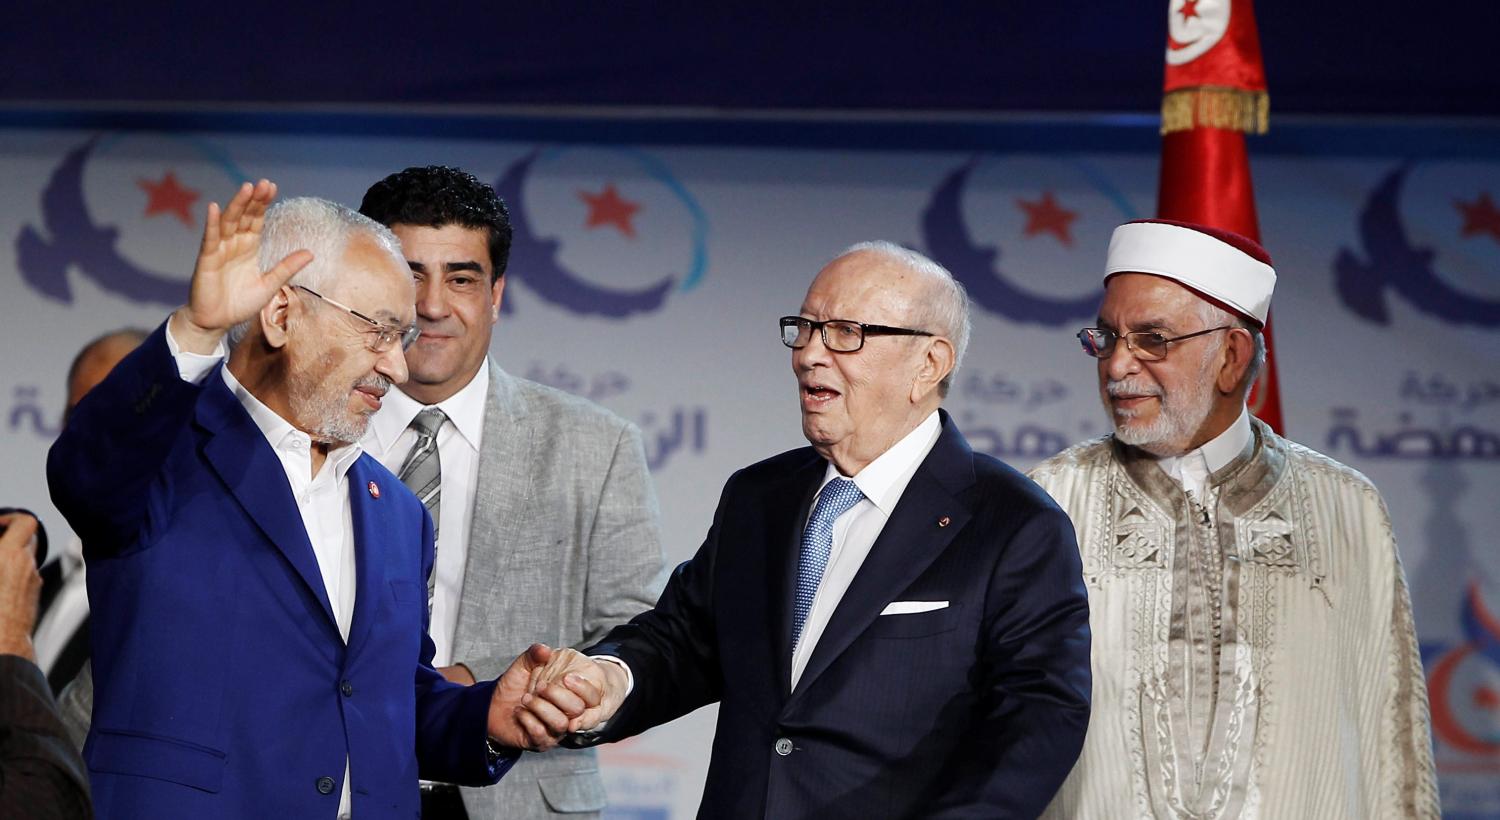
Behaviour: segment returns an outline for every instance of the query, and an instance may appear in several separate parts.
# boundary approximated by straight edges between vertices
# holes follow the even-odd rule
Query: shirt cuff
[[[195,385],[201,383],[210,371],[228,356],[227,342],[221,338],[214,353],[206,355],[183,351],[171,332],[169,322],[165,330],[165,338],[178,370],[179,377],[184,381]]]
[[[629,665],[622,659],[616,656],[604,655],[594,655],[589,657],[594,660],[608,662],[616,665],[623,669],[627,677],[627,688],[625,694],[626,699],[630,695],[633,690],[634,681],[633,674]]]

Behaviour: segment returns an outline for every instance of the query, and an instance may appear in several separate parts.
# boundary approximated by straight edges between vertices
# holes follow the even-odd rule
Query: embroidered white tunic
[[[1190,497],[1148,454],[1106,438],[1074,447],[1037,466],[1031,474],[1071,516],[1077,530],[1091,609],[1093,700],[1087,739],[1078,763],[1043,817],[1056,818],[1371,818],[1439,816],[1427,698],[1406,585],[1387,511],[1375,487],[1359,472],[1278,436],[1259,421],[1240,455],[1210,475],[1202,499]]]

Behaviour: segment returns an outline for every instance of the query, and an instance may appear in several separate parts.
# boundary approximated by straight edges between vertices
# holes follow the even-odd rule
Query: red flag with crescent
[[[1268,98],[1257,30],[1250,0],[1169,0],[1168,29],[1162,127],[1163,140],[1157,215],[1232,231],[1260,241],[1245,133],[1264,133],[1268,124]],[[1263,329],[1268,350],[1267,364],[1249,399],[1250,411],[1281,433],[1283,426],[1270,320]]]

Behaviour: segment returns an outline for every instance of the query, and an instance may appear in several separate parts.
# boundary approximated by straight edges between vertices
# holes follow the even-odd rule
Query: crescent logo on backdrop
[[[73,302],[73,289],[67,276],[70,269],[95,282],[102,289],[136,303],[174,306],[182,303],[187,297],[187,278],[180,273],[159,272],[137,262],[121,249],[121,225],[130,215],[118,206],[107,210],[112,224],[101,224],[90,212],[85,174],[94,158],[120,143],[122,137],[94,137],[67,153],[50,178],[41,195],[41,212],[44,231],[28,225],[21,229],[16,242],[18,270],[28,286],[42,295],[66,303]],[[196,204],[196,192],[179,184],[173,171],[166,169],[159,182],[143,178],[136,182],[149,196],[143,217],[169,218],[175,214],[191,232],[196,231],[190,206]],[[173,143],[187,143],[193,155],[182,155],[183,162],[207,165],[237,183],[246,178],[220,152],[191,140],[168,138]],[[132,189],[127,194],[139,197],[142,192]]]
[[[1357,220],[1363,260],[1348,248],[1341,248],[1334,262],[1336,288],[1341,301],[1354,313],[1371,322],[1384,325],[1391,323],[1386,291],[1393,291],[1423,313],[1455,323],[1493,327],[1500,326],[1500,302],[1460,291],[1437,273],[1434,263],[1436,251],[1429,247],[1418,247],[1409,237],[1400,209],[1402,190],[1413,165],[1403,164],[1385,176],[1368,198]]]
[[[619,319],[661,309],[672,292],[691,290],[699,283],[707,268],[707,218],[698,203],[660,160],[641,152],[622,149],[607,149],[609,153],[633,166],[651,188],[657,202],[674,203],[679,210],[676,222],[685,226],[686,258],[653,282],[633,289],[600,284],[597,261],[586,276],[562,263],[563,239],[539,235],[528,184],[540,162],[556,161],[568,152],[564,149],[536,149],[506,168],[495,187],[510,209],[514,234],[507,275],[517,278],[545,300],[574,313]],[[643,206],[625,199],[611,182],[599,194],[579,190],[577,194],[592,210],[583,228],[614,228],[622,235],[634,240],[636,234],[630,217]],[[502,309],[512,311],[513,299],[506,299]]]
[[[1471,582],[1462,606],[1460,618],[1466,641],[1440,654],[1432,665],[1429,681],[1433,731],[1436,737],[1452,749],[1471,755],[1500,758],[1500,619],[1488,610],[1479,593],[1478,585]]]
[[[1169,7],[1169,24],[1166,61],[1169,65],[1183,65],[1202,55],[1219,42],[1227,31],[1231,9],[1231,0],[1172,0]]]
[[[996,263],[1005,255],[999,244],[979,245],[972,236],[963,214],[964,193],[983,158],[974,157],[945,176],[932,192],[920,218],[921,237],[929,255],[949,270],[962,283],[976,306],[1015,322],[1059,326],[1094,317],[1102,297],[1102,288],[1079,297],[1057,296],[1033,291],[1013,282]],[[1082,176],[1082,184],[1073,184],[1073,188],[1102,196],[1124,221],[1136,217],[1127,201],[1102,174],[1076,161],[1070,173]],[[1089,255],[1080,259],[1080,267],[1090,263],[1093,270],[1101,267],[1103,246],[1097,249],[1087,248]],[[1031,208],[1033,218],[1042,207],[1056,207],[1049,192],[1040,204],[1017,202],[1022,208]]]

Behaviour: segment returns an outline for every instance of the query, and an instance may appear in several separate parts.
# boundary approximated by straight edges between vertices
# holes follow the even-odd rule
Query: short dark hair
[[[486,230],[494,280],[504,275],[508,263],[513,233],[508,208],[492,187],[469,173],[457,168],[437,165],[409,168],[391,175],[371,186],[364,196],[359,209],[360,213],[389,227],[401,224],[437,228],[453,224],[468,228]]]

